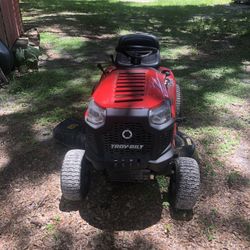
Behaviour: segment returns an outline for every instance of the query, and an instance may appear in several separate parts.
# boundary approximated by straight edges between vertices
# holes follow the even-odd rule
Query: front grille
[[[132,72],[124,71],[125,72],[120,72],[117,80],[115,92],[115,103],[128,102],[143,101],[145,86],[145,73]]]
[[[145,131],[143,124],[139,123],[114,123],[111,129],[104,134],[104,146],[105,152],[109,154],[113,159],[128,158],[132,158],[139,157],[152,152],[152,147],[153,139],[151,133]],[[122,136],[123,131],[130,130],[133,135],[131,139],[124,139]],[[128,148],[119,148],[119,146],[116,149],[113,145],[124,145]],[[143,145],[143,148],[140,149],[135,146],[136,145],[140,146]]]

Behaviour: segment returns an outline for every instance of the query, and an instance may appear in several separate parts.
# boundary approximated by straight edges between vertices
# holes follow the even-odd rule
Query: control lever
[[[103,67],[99,62],[97,65],[98,70],[99,68],[105,75],[105,71]]]
[[[110,56],[109,54],[112,64],[115,64],[114,56],[111,54]]]

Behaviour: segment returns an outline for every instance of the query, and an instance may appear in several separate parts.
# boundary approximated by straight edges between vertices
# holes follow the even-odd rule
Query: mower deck
[[[73,118],[69,118],[60,123],[54,128],[53,133],[54,139],[60,143],[70,148],[75,149],[85,149],[85,140],[84,127],[82,121],[78,119]]]

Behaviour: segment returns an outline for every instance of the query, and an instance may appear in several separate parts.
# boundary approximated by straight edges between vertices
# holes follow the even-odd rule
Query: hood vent
[[[117,80],[115,92],[115,103],[128,102],[134,102],[143,101],[144,96],[145,84],[145,73],[131,72],[120,72]]]

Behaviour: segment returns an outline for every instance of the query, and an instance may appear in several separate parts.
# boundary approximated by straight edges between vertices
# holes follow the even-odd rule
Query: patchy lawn
[[[0,228],[0,249],[177,249],[206,248],[245,249],[250,247],[250,142],[249,120],[250,108],[250,43],[250,8],[245,6],[229,5],[227,0],[115,1],[72,0],[48,1],[22,0],[21,5],[26,28],[37,27],[41,35],[42,54],[39,71],[21,76],[13,76],[10,85],[0,91],[0,209],[1,213]],[[162,63],[173,70],[183,91],[184,99],[183,113],[188,119],[181,129],[191,135],[197,144],[197,156],[201,165],[202,189],[200,199],[195,208],[193,218],[179,218],[170,211],[167,196],[168,180],[160,176],[155,183],[136,185],[112,185],[96,173],[93,178],[90,194],[84,203],[70,205],[61,199],[59,176],[61,162],[67,149],[55,143],[52,138],[52,129],[57,123],[70,116],[80,117],[88,99],[92,87],[99,78],[101,73],[96,67],[98,62],[108,63],[109,54],[113,53],[117,40],[120,35],[136,31],[149,32],[159,37],[161,45]]]

